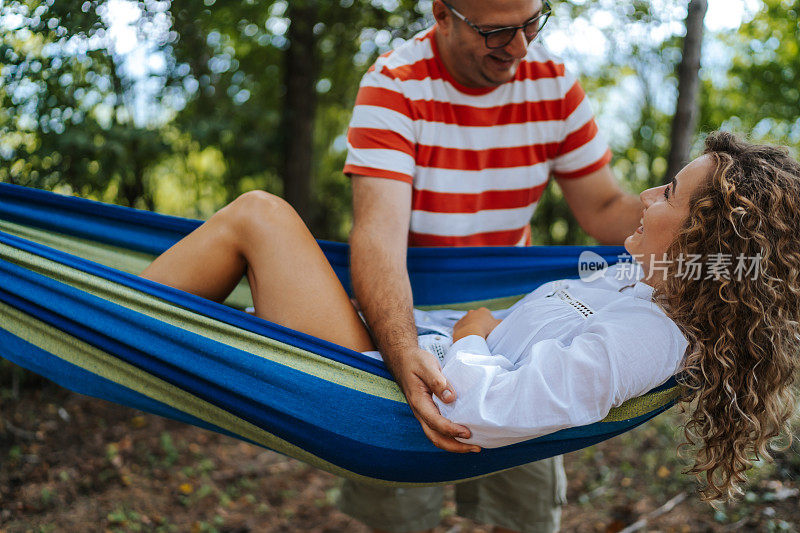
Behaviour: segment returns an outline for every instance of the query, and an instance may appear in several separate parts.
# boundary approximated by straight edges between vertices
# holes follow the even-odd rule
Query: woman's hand
[[[469,335],[477,335],[486,338],[491,332],[502,320],[495,319],[487,308],[483,307],[475,310],[471,310],[455,324],[453,332],[453,342]]]

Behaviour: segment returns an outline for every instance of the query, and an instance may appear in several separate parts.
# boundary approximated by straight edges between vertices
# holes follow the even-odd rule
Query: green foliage
[[[660,3],[602,0],[588,2],[574,1],[557,3],[555,27],[568,33],[572,27],[597,27],[598,14],[610,14],[606,23],[599,26],[606,46],[600,57],[594,56],[589,60],[573,48],[566,48],[563,58],[574,67],[597,115],[601,133],[607,138],[613,153],[612,167],[624,190],[635,193],[660,184],[666,170],[666,159],[669,152],[669,134],[676,90],[676,70],[681,57],[681,38],[670,29],[685,16],[685,3],[673,0]],[[534,244],[550,245],[575,244],[597,244],[580,227],[556,187],[551,185],[540,200],[531,225]],[[666,36],[663,40],[653,39],[651,34],[662,31]]]
[[[168,150],[158,130],[138,125],[134,119],[132,103],[133,81],[122,72],[116,58],[103,45],[109,40],[99,14],[106,3],[97,1],[56,3],[51,1],[8,2],[0,8],[4,24],[10,26],[0,36],[0,88],[0,162],[0,180],[38,188],[68,190],[79,194],[133,206],[154,207],[145,178],[145,168]]]
[[[202,2],[177,0],[172,3],[173,29],[179,37],[164,46],[170,58],[168,73],[170,87],[184,88],[187,105],[177,113],[174,123],[181,131],[188,133],[201,149],[212,148],[221,154],[226,166],[221,178],[227,201],[250,188],[262,188],[280,195],[284,188],[279,178],[283,170],[285,146],[284,114],[287,32],[290,23],[287,2]],[[344,158],[344,147],[333,142],[345,133],[360,77],[379,52],[386,51],[393,39],[407,37],[424,27],[412,1],[402,1],[391,12],[377,2],[362,0],[343,0],[339,2],[313,2],[315,46],[319,68],[316,86],[318,105],[313,158],[315,215],[310,222],[317,235],[324,238],[344,239],[349,225],[349,184],[341,174]]]
[[[345,155],[344,137],[361,75],[376,57],[428,25],[429,3],[410,0],[311,0],[255,2],[251,0],[130,0],[138,15],[132,25],[139,38],[165,65],[131,75],[130,57],[116,51],[111,32],[108,0],[15,0],[0,4],[0,181],[62,191],[173,214],[204,218],[245,190],[257,188],[283,194],[287,52],[292,13],[303,13],[314,34],[316,113],[312,153],[314,210],[310,222],[317,237],[344,240],[351,224],[349,182],[341,173]],[[587,91],[614,154],[613,167],[624,188],[633,193],[662,182],[669,146],[669,131],[675,96],[675,71],[681,55],[681,28],[686,12],[685,1],[634,2],[567,0],[558,3],[548,31],[590,28],[600,33],[606,45],[592,56],[568,47],[563,55]],[[800,124],[797,108],[800,74],[800,0],[764,0],[762,8],[738,30],[706,39],[724,45],[724,68],[703,73],[700,132],[709,131],[721,126],[795,146],[800,145]],[[544,244],[592,243],[575,221],[555,185],[542,196],[533,224],[533,242]]]
[[[280,123],[281,79],[282,75],[281,58],[283,52],[280,39],[267,29],[273,3],[235,2],[220,2],[210,7],[198,1],[174,1],[171,6],[173,29],[176,34],[175,42],[164,45],[170,59],[167,75],[170,85],[181,89],[188,103],[176,114],[173,124],[197,143],[200,150],[212,147],[220,153],[224,162],[221,183],[226,193],[224,201],[230,201],[242,192],[243,188],[255,183],[279,195],[281,191],[276,172],[280,162],[280,147],[277,133]]]
[[[753,19],[742,25],[737,31],[725,36],[724,41],[733,57],[726,76],[707,79],[704,85],[701,120],[703,129],[707,131],[722,125],[730,129],[749,133],[755,138],[800,147],[800,114],[797,109],[800,98],[800,0],[764,0],[762,7]]]

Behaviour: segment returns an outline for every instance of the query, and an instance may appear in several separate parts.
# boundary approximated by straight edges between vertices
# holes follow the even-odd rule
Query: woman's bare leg
[[[223,301],[246,272],[249,280],[257,316],[302,332],[360,351],[375,350],[366,328],[353,307],[345,291],[315,240],[295,211],[282,199],[261,191],[254,191],[243,195],[217,213],[201,226],[161,255],[141,274],[145,278],[217,301]]]

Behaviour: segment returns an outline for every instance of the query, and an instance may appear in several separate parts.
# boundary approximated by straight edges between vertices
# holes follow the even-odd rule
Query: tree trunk
[[[283,170],[284,197],[295,209],[308,225],[312,219],[312,210],[311,192],[313,152],[313,136],[316,107],[316,84],[319,68],[313,29],[317,19],[317,0],[291,0],[288,5],[288,16],[291,20],[288,32],[289,47],[285,55],[285,85],[286,93],[283,114],[284,157]]]
[[[146,190],[144,180],[144,173],[145,167],[140,156],[140,141],[135,137],[129,141],[126,147],[128,152],[131,156],[129,160],[130,168],[120,172],[120,180],[118,198],[125,205],[129,207],[136,207],[138,200],[146,197]],[[148,203],[146,207],[153,211],[154,206]]]
[[[692,141],[697,126],[697,98],[699,86],[699,75],[704,19],[708,7],[707,0],[691,0],[688,7],[686,22],[686,34],[683,45],[682,59],[678,67],[678,95],[675,114],[673,120],[671,134],[671,143],[667,169],[664,182],[669,182],[689,160]]]

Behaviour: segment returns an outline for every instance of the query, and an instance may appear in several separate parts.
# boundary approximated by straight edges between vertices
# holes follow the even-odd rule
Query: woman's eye
[[[664,190],[664,191],[663,195],[665,199],[669,199],[669,186],[667,186]]]

